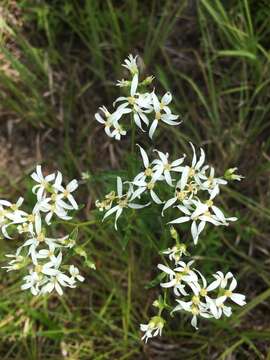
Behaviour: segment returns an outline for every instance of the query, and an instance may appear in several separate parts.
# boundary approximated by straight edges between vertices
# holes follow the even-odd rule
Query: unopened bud
[[[241,181],[244,177],[240,175],[236,174],[235,175],[235,171],[237,171],[237,167],[233,168],[231,168],[225,171],[224,178],[229,181],[233,181],[235,180],[237,181]]]
[[[176,230],[172,225],[170,228],[170,233],[173,239],[178,240],[178,234]]]

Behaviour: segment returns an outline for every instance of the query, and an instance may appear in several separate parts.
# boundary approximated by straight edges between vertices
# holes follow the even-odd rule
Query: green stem
[[[88,221],[77,223],[68,222],[60,221],[57,223],[68,225],[74,227],[79,227],[91,225],[94,225],[98,223],[98,221],[94,220],[90,220]]]
[[[132,117],[131,118],[131,152],[133,156],[135,153],[135,134],[136,136],[135,132],[136,128],[135,130],[135,123]]]

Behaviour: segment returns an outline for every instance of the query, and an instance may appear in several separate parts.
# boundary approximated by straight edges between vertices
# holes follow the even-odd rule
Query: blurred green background
[[[80,0],[22,1],[2,0],[0,4],[0,114],[1,118],[0,149],[1,197],[15,200],[16,196],[23,195],[29,203],[33,202],[28,177],[36,163],[42,163],[47,170],[60,169],[67,179],[81,178],[82,172],[89,172],[90,179],[82,182],[77,198],[85,205],[74,222],[81,222],[78,241],[96,263],[97,271],[88,270],[79,258],[77,264],[87,279],[79,288],[66,291],[62,299],[55,295],[34,298],[20,290],[21,274],[2,272],[0,306],[0,359],[66,359],[70,360],[141,359],[167,360],[216,359],[225,360],[270,359],[270,238],[270,190],[269,186],[270,164],[270,55],[269,47],[270,27],[270,4],[268,0],[188,0]],[[144,134],[137,132],[136,140],[149,149],[156,146],[163,151],[169,151],[173,157],[188,151],[187,139],[205,148],[209,162],[216,167],[220,176],[229,167],[238,166],[245,180],[222,191],[221,204],[228,213],[239,217],[239,221],[225,229],[208,227],[196,249],[192,249],[202,270],[209,273],[218,269],[234,271],[239,282],[239,291],[247,296],[247,306],[236,310],[231,318],[218,321],[201,321],[200,331],[194,331],[186,317],[179,314],[167,323],[163,338],[157,338],[145,345],[140,340],[139,324],[147,321],[152,312],[151,304],[159,292],[159,287],[148,289],[146,284],[157,275],[156,264],[161,261],[158,251],[172,245],[167,229],[161,224],[158,208],[121,218],[118,233],[113,230],[113,220],[102,223],[94,205],[95,200],[114,188],[117,173],[126,177],[138,167],[138,161],[129,155],[130,136],[119,142],[109,139],[93,116],[100,105],[109,105],[120,94],[114,83],[125,75],[121,64],[129,53],[140,56],[145,75],[155,74],[155,87],[161,93],[169,89],[173,94],[173,112],[181,114],[184,123],[178,127],[165,126],[156,132],[153,145]],[[13,251],[19,242],[1,240],[1,263],[5,263],[4,253]],[[67,224],[63,231],[71,231],[72,227]]]

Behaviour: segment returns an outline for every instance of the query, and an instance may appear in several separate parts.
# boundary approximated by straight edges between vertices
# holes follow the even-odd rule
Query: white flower
[[[181,172],[182,168],[180,165],[182,164],[185,158],[185,154],[184,156],[176,160],[171,163],[168,161],[169,155],[168,153],[164,154],[163,152],[157,150],[153,150],[158,153],[160,159],[156,159],[153,161],[155,174],[153,176],[154,179],[157,179],[163,174],[168,185],[173,186],[172,181],[171,174],[169,173],[174,172]]]
[[[128,58],[124,60],[124,64],[122,64],[122,66],[128,69],[132,75],[137,74],[138,74],[139,70],[138,71],[137,61],[136,63],[138,55],[134,57],[132,54],[129,54]]]
[[[26,219],[24,219],[22,223],[17,226],[17,230],[19,234],[28,233],[32,234],[34,230],[33,226],[34,222],[35,216],[34,214],[28,214]]]
[[[230,272],[225,275],[221,272],[220,271],[213,275],[216,279],[212,284],[211,289],[215,289],[214,288],[219,286],[220,288],[220,294],[216,300],[216,304],[219,305],[225,302],[226,299],[229,298],[234,302],[239,305],[242,306],[246,304],[245,297],[246,296],[239,293],[235,293],[233,292],[237,286],[237,282],[236,280]],[[231,283],[228,289],[225,289],[227,285],[228,280],[231,279],[232,277]]]
[[[16,225],[20,224],[24,222],[27,216],[27,213],[19,209],[22,204],[24,200],[21,196],[14,205],[10,202],[6,200],[0,200],[0,222],[1,230],[4,236],[5,237],[11,239],[7,231],[7,228],[11,225]]]
[[[47,283],[41,288],[41,293],[43,294],[50,293],[55,289],[57,293],[61,296],[63,295],[63,292],[62,287],[74,287],[74,285],[70,278],[66,275],[60,271],[57,271],[56,275],[49,278],[48,279]]]
[[[130,96],[126,97],[121,96],[116,99],[113,103],[114,107],[117,102],[122,102],[121,106],[126,109],[127,112],[132,112],[134,121],[137,126],[143,131],[142,125],[141,121],[145,123],[147,127],[149,124],[149,120],[145,114],[151,112],[152,112],[151,97],[149,93],[141,94],[137,92],[138,82],[138,74],[135,74],[132,79],[130,91]]]
[[[126,87],[130,86],[130,81],[123,79],[119,80],[117,80],[116,86],[121,87]]]
[[[204,214],[205,216],[209,216],[220,222],[223,225],[228,225],[228,221],[235,221],[238,219],[235,217],[226,218],[222,212],[218,207],[214,205],[213,200],[212,202],[211,197],[209,200],[203,203],[201,201],[197,200],[191,200],[192,204],[196,206],[196,209],[194,213],[193,212],[193,217],[197,217],[200,215]],[[214,214],[212,216],[210,213],[210,209],[212,210]],[[212,221],[207,220],[210,222]]]
[[[206,279],[204,277],[199,271],[195,269],[196,272],[200,275],[200,279],[198,279],[198,281],[188,283],[191,288],[194,294],[198,299],[203,298],[204,298],[206,308],[216,319],[218,315],[218,312],[215,300],[209,297],[209,292],[211,291],[210,284],[208,287]],[[200,280],[202,281],[202,285],[200,284]]]
[[[25,256],[21,255],[20,255],[22,247],[19,247],[16,251],[15,255],[13,254],[6,254],[5,256],[9,258],[11,258],[14,260],[9,261],[8,266],[4,266],[1,268],[6,269],[8,269],[5,271],[9,272],[10,271],[17,270],[21,269],[24,265],[25,261]]]
[[[234,217],[230,218],[226,218],[220,210],[216,207],[213,208],[212,202],[202,203],[197,200],[192,200],[186,201],[184,200],[182,205],[175,206],[186,215],[182,216],[169,222],[169,224],[178,224],[191,221],[192,222],[191,227],[191,232],[195,246],[197,244],[200,233],[202,232],[204,228],[206,223],[209,222],[216,226],[224,225],[228,226],[228,221],[234,221],[238,219]],[[214,214],[210,213],[210,208],[213,210]],[[197,226],[197,221],[200,223]]]
[[[147,343],[148,339],[156,336],[159,335],[161,336],[165,321],[162,317],[158,316],[156,316],[151,318],[148,324],[140,324],[140,330],[145,333],[141,339],[146,341],[145,342]]]
[[[79,274],[79,269],[73,265],[72,264],[69,268],[69,272],[71,276],[71,282],[74,282],[75,284],[76,280],[77,280],[81,282],[82,282],[86,279],[83,276]]]
[[[120,216],[122,213],[124,208],[128,208],[139,209],[143,208],[149,205],[149,203],[145,204],[144,205],[140,204],[131,203],[130,200],[131,197],[133,192],[131,184],[130,184],[128,192],[125,194],[123,194],[123,185],[122,181],[120,177],[117,177],[117,205],[116,205],[106,212],[103,218],[103,221],[109,216],[114,213],[116,213],[115,220],[115,228],[117,231],[117,221]]]
[[[95,114],[95,117],[98,122],[104,125],[104,129],[106,134],[110,137],[115,137],[118,141],[119,137],[119,135],[118,137],[116,131],[118,128],[118,132],[120,127],[118,123],[119,119],[125,114],[131,112],[131,110],[125,108],[125,106],[121,105],[112,113],[110,113],[107,108],[103,106],[99,108],[102,113],[103,113],[104,117],[104,118],[98,113]],[[123,132],[122,130],[122,135],[126,135]],[[111,130],[111,127],[113,127],[113,130]]]
[[[200,188],[202,189],[200,190],[206,190],[208,191],[210,195],[210,199],[212,199],[220,192],[219,187],[221,185],[226,185],[227,183],[227,181],[222,178],[216,178],[214,177],[215,173],[215,169],[213,167],[209,167],[209,174],[206,180],[201,182]]]
[[[179,180],[176,185],[175,188],[175,193],[174,197],[171,198],[166,201],[162,210],[162,216],[164,216],[164,211],[175,204],[177,202],[183,203],[185,199],[186,200],[192,200],[194,196],[197,195],[199,188],[195,181],[191,181],[188,183],[181,183],[181,180]]]
[[[172,114],[170,108],[169,110],[168,104],[171,102],[172,98],[171,94],[169,92],[164,95],[161,100],[160,102],[154,92],[152,92],[152,100],[155,113],[155,118],[152,123],[149,129],[149,137],[152,139],[154,133],[156,129],[159,122],[160,121],[170,125],[178,125],[182,122],[176,122],[175,120],[179,117],[178,115],[174,115]]]
[[[190,146],[192,147],[193,153],[192,163],[191,166],[186,166],[182,168],[182,174],[179,183],[181,189],[184,189],[187,183],[189,182],[190,178],[195,180],[194,181],[199,185],[201,185],[201,179],[206,180],[207,178],[205,175],[205,171],[208,166],[204,167],[203,166],[205,159],[205,154],[204,150],[200,147],[200,152],[201,152],[199,160],[197,162],[197,157],[195,149],[193,144],[190,141]]]
[[[132,201],[137,198],[141,198],[140,197],[145,191],[149,191],[151,197],[153,201],[157,204],[162,204],[162,202],[154,190],[156,183],[156,181],[150,180],[147,182],[146,180],[142,179],[139,181],[133,181],[132,184],[138,187],[133,193],[133,194],[130,200]]]
[[[55,174],[50,174],[44,177],[42,173],[41,167],[42,166],[38,165],[36,167],[36,172],[33,172],[31,175],[32,179],[38,183],[38,185],[35,185],[33,188],[33,193],[36,194],[38,201],[42,200],[49,186],[50,187],[51,186],[50,182],[52,182],[55,178]]]
[[[205,318],[209,318],[213,317],[211,313],[209,313],[208,308],[208,307],[205,303],[201,302],[200,298],[198,296],[194,295],[192,298],[192,300],[187,302],[180,300],[177,299],[178,305],[174,308],[172,312],[179,311],[183,310],[187,312],[190,312],[192,315],[191,325],[196,329],[198,329],[197,324],[197,317],[200,316]]]
[[[49,246],[59,240],[51,238],[46,237],[44,231],[42,230],[42,226],[40,214],[36,214],[35,217],[35,233],[32,233],[33,237],[27,240],[26,241],[22,246],[25,247],[29,246],[28,254],[30,254],[33,262],[36,266],[37,262],[37,247],[41,244],[45,244]]]
[[[210,290],[208,291],[211,291],[219,287],[223,289],[226,287],[229,279],[233,278],[233,274],[230,272],[228,272],[225,276],[221,271],[217,271],[213,276],[216,280],[212,282],[210,286],[209,285]]]
[[[34,271],[32,270],[31,269],[29,275],[24,276],[23,279],[26,282],[20,286],[22,290],[26,290],[30,289],[31,293],[35,296],[39,294],[40,290],[39,287],[41,283],[42,277]]]
[[[14,225],[12,230],[19,234],[23,234],[26,239],[24,243],[18,248],[15,254],[7,254],[6,256],[11,259],[7,266],[2,267],[9,271],[22,269],[27,267],[29,272],[23,279],[22,290],[30,290],[33,295],[38,295],[50,292],[54,289],[61,295],[63,294],[61,286],[75,287],[77,280],[82,282],[84,278],[80,275],[78,269],[71,265],[63,265],[69,267],[71,277],[67,276],[61,269],[62,263],[62,250],[72,248],[75,244],[75,240],[67,236],[56,239],[46,236],[48,225],[51,218],[54,213],[65,220],[72,218],[67,216],[67,210],[78,209],[78,206],[72,194],[78,186],[77,180],[72,180],[65,188],[62,184],[62,174],[58,172],[56,178],[54,173],[44,177],[39,164],[35,172],[31,176],[38,184],[32,188],[37,197],[37,202],[30,214],[20,210],[23,200],[22,196],[14,205],[6,200],[0,200],[0,224],[3,235],[7,238],[11,238],[6,231],[9,226]],[[47,223],[42,226],[42,211],[47,213],[45,219]],[[68,205],[64,200],[70,203]]]
[[[223,305],[225,304],[223,303],[216,303],[216,313],[215,318],[217,319],[222,318],[220,317],[224,314],[226,317],[230,317],[232,315],[232,311],[231,307]]]
[[[67,199],[70,203],[72,205],[73,209],[78,210],[78,205],[73,196],[71,193],[75,191],[78,187],[78,181],[74,179],[68,183],[66,187],[63,187],[62,184],[62,174],[58,171],[55,181],[55,182],[53,185],[53,187],[58,191],[62,193],[58,195],[57,194],[57,198],[62,199]]]
[[[45,259],[49,258],[51,263],[57,264],[58,260],[55,254],[55,252],[56,248],[60,248],[61,246],[59,242],[59,244],[55,242],[50,242],[47,244],[48,248],[47,249],[43,249],[39,250],[36,254],[36,258],[39,259]],[[60,267],[60,264],[59,265]]]
[[[113,138],[114,138],[119,141],[120,139],[121,141],[121,136],[125,136],[127,132],[122,127],[118,122],[115,122],[114,125],[114,129],[111,134]]]
[[[147,176],[148,177],[152,178],[154,173],[152,167],[151,168],[152,163],[150,163],[148,156],[145,150],[138,144],[136,145],[139,147],[141,155],[143,162],[144,168],[145,170],[137,175],[136,176],[133,181],[135,181],[133,182],[139,181],[143,178],[144,180]]]
[[[161,253],[164,253],[162,254],[169,255],[169,258],[171,261],[174,260],[176,264],[180,259],[183,255],[187,255],[187,251],[186,246],[185,244],[177,244],[171,248],[169,248]]]
[[[169,282],[161,283],[160,286],[166,288],[174,287],[173,288],[174,292],[176,296],[180,296],[181,294],[185,296],[188,295],[185,290],[185,286],[186,285],[182,284],[182,281],[187,283],[190,282],[195,281],[197,280],[197,276],[194,272],[194,271],[190,269],[190,265],[192,265],[193,261],[192,261],[187,264],[183,262],[179,263],[181,265],[179,266],[173,270],[168,267],[163,265],[164,264],[158,264],[158,268],[162,271],[169,275]]]
[[[193,198],[193,195],[197,193],[197,188],[195,184],[190,183],[187,190],[182,189],[178,187],[178,183],[176,186],[175,191],[175,196],[171,198],[166,201],[162,210],[162,216],[164,216],[164,211],[175,204],[178,201],[182,203],[185,200],[189,200]]]
[[[51,197],[43,199],[43,200],[36,204],[35,209],[34,207],[34,212],[44,212],[48,214],[45,216],[45,220],[47,224],[50,224],[52,218],[54,214],[59,218],[63,220],[70,220],[72,217],[68,215],[66,210],[72,210],[74,206],[71,206],[65,203],[58,194],[52,194]]]

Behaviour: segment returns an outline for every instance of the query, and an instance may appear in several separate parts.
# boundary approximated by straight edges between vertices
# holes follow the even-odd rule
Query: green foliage
[[[1,68],[1,116],[6,120],[18,118],[21,126],[30,131],[32,127],[51,132],[54,140],[46,142],[43,156],[52,167],[56,164],[68,178],[89,171],[92,177],[81,185],[78,198],[89,206],[80,211],[81,218],[66,228],[77,243],[77,251],[85,265],[86,282],[75,291],[71,289],[61,299],[56,296],[33,298],[20,290],[20,277],[10,273],[1,277],[2,294],[0,302],[0,359],[21,359],[22,353],[26,359],[58,359],[67,351],[66,359],[180,359],[258,359],[269,358],[269,298],[270,294],[269,257],[269,234],[270,112],[269,97],[270,83],[269,28],[270,8],[267,1],[234,1],[208,0],[194,1],[82,0],[36,1],[25,0],[18,2],[25,27],[19,29],[2,20],[0,26],[11,29],[8,36],[1,36],[1,54],[12,70],[18,73],[17,80]],[[153,73],[164,88],[173,91],[175,111],[183,115],[183,124],[179,127],[165,127],[158,131],[154,144],[174,155],[184,152],[190,153],[185,141],[190,139],[198,145],[203,145],[208,154],[208,158],[218,169],[220,175],[225,169],[237,166],[246,179],[229,190],[224,190],[222,206],[239,216],[239,221],[225,231],[209,230],[197,246],[197,259],[206,274],[218,268],[229,268],[238,273],[241,292],[247,294],[248,305],[230,319],[202,323],[201,329],[195,333],[184,316],[175,316],[173,323],[165,332],[165,338],[144,348],[140,342],[139,324],[147,319],[158,293],[155,286],[160,279],[156,267],[160,260],[160,251],[172,244],[166,222],[160,220],[160,209],[144,209],[135,215],[132,211],[119,220],[119,232],[114,232],[112,219],[101,224],[101,217],[94,208],[94,201],[115,187],[117,174],[127,178],[139,169],[135,154],[130,155],[130,138],[120,143],[110,142],[96,124],[93,114],[100,105],[112,102],[118,91],[112,84],[124,74],[120,64],[129,53],[139,53],[145,64],[145,75]],[[5,253],[12,251],[13,244],[2,241],[2,260]],[[145,136],[138,133],[136,141],[151,148]],[[181,231],[181,241],[190,244],[190,239]],[[10,193],[18,191],[18,185],[11,186]],[[94,261],[97,271],[91,270]]]

